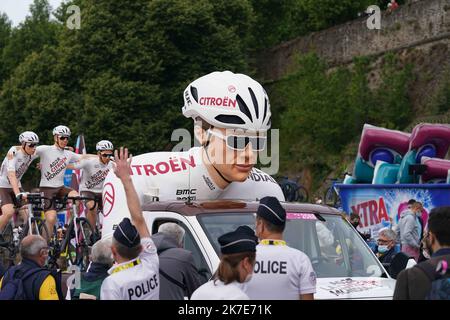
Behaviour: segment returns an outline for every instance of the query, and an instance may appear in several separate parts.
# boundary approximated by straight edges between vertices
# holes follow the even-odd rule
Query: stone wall
[[[330,66],[349,64],[355,56],[376,56],[391,51],[398,51],[410,48],[428,47],[434,44],[443,44],[448,46],[450,35],[450,0],[421,0],[403,5],[397,10],[392,13],[382,12],[380,30],[371,30],[367,28],[367,18],[362,18],[318,32],[292,40],[262,52],[256,59],[259,79],[267,83],[278,79],[288,72],[294,57],[298,54],[314,51],[329,62]]]

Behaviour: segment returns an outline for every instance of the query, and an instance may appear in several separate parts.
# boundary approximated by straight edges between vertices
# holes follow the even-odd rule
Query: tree
[[[84,132],[88,148],[92,148],[99,139],[110,139],[117,145],[127,145],[135,154],[169,149],[172,129],[188,126],[192,123],[181,115],[182,93],[188,83],[201,75],[217,70],[248,71],[245,37],[250,29],[251,7],[247,1],[172,0],[98,1],[75,0],[65,4],[57,12],[57,17],[61,24],[68,16],[64,11],[68,4],[77,4],[81,10],[81,30],[71,30],[64,28],[58,33],[56,45],[49,45],[39,52],[32,53],[13,72],[0,97],[0,119],[9,124],[0,129],[0,140],[13,141],[16,134],[11,134],[12,128],[21,129],[23,125],[50,140],[50,130],[57,124],[66,124],[76,133]],[[237,26],[232,22],[236,19],[243,21]]]
[[[1,57],[5,47],[6,47],[9,41],[11,33],[11,22],[6,14],[2,13],[4,14],[0,14],[0,57]],[[4,63],[3,59],[0,59],[0,89],[4,78],[6,77],[7,72]]]
[[[20,63],[24,61],[27,56],[33,52],[39,52],[47,45],[56,45],[57,41],[57,34],[61,26],[54,21],[50,21],[51,7],[48,2],[48,0],[34,0],[33,4],[30,7],[31,15],[26,17],[25,21],[21,23],[18,27],[13,29],[8,42],[3,50],[2,59],[5,74],[10,74]]]

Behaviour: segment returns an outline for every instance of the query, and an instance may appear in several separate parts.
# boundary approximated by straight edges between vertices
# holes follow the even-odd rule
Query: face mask
[[[386,253],[389,249],[387,245],[379,245],[378,248],[378,252],[381,253]]]

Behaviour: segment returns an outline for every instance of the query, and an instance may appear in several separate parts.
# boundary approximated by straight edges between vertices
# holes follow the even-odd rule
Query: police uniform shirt
[[[256,261],[252,278],[249,282],[244,285],[244,290],[251,300],[298,300],[301,294],[306,294],[315,293],[316,289],[316,275],[312,267],[310,260],[307,255],[300,251],[286,245],[284,241],[276,240],[270,240],[272,244],[266,244],[269,240],[263,240],[256,246]]]
[[[141,242],[143,249],[138,258],[114,266],[107,272],[110,274],[102,283],[100,296],[101,300],[159,300],[159,261],[156,247],[150,238],[142,238]]]
[[[212,280],[197,288],[191,296],[191,300],[250,300],[246,293],[242,289],[242,284],[235,281],[226,285],[222,281],[218,280]]]

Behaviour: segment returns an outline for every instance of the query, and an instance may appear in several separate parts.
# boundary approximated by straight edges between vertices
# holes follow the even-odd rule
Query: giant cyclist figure
[[[284,196],[277,182],[270,176],[254,167],[258,152],[266,148],[267,134],[271,126],[271,116],[269,99],[266,92],[260,84],[246,75],[226,71],[211,73],[201,77],[189,84],[183,93],[184,103],[182,110],[184,116],[194,119],[194,133],[201,146],[192,148],[185,152],[152,152],[133,157],[131,165],[131,176],[142,204],[157,196],[161,200],[173,200],[182,199],[197,200],[220,199],[260,199],[265,196],[274,196],[284,202]],[[105,179],[103,190],[104,214],[102,237],[111,235],[115,226],[125,217],[129,217],[123,185],[111,171]]]

